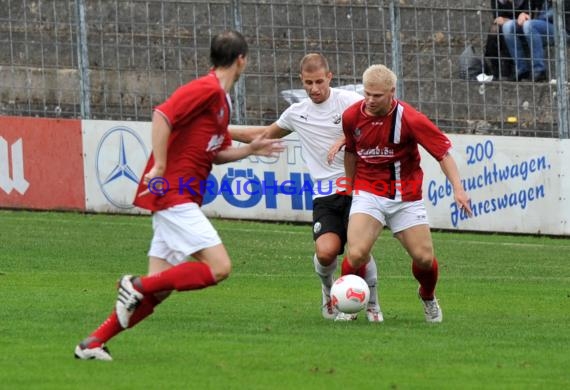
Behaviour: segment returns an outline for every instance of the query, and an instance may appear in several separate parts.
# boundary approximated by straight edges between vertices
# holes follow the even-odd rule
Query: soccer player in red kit
[[[373,246],[384,226],[389,227],[394,235],[412,258],[412,273],[419,283],[419,296],[423,304],[426,322],[442,322],[442,312],[434,293],[438,277],[438,263],[435,257],[426,209],[422,197],[423,172],[420,166],[419,144],[429,152],[440,164],[442,170],[452,185],[455,200],[465,213],[472,215],[469,198],[462,186],[456,163],[450,153],[451,141],[428,118],[406,103],[395,98],[396,75],[384,65],[372,65],[363,74],[364,99],[346,109],[343,114],[343,131],[346,139],[345,158],[345,169],[353,194],[347,234],[348,254],[342,265],[342,274],[358,274],[368,261]]]
[[[104,343],[123,330],[134,326],[153,312],[155,307],[173,291],[195,290],[215,285],[228,277],[231,270],[230,258],[216,231],[201,210],[203,186],[207,179],[213,165],[242,159],[250,155],[272,156],[284,149],[279,141],[258,137],[245,147],[233,148],[228,128],[231,106],[228,93],[247,65],[248,44],[238,31],[226,31],[215,36],[211,41],[210,58],[213,67],[209,74],[180,87],[163,103],[154,109],[152,124],[152,155],[147,164],[134,201],[134,205],[153,211],[153,236],[149,251],[149,265],[148,276],[124,276],[120,279],[115,309],[102,324],[75,348],[75,357],[81,359],[113,360]]]

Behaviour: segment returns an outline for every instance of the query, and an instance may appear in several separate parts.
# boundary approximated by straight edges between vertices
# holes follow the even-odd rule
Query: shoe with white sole
[[[131,281],[135,278],[131,275],[125,275],[120,280],[118,286],[118,295],[116,303],[116,313],[120,324],[124,329],[128,328],[129,320],[143,298],[143,294],[136,290]]]
[[[432,300],[424,300],[418,292],[418,296],[423,304],[424,312],[426,321],[430,323],[442,323],[442,311],[435,296]]]
[[[328,295],[325,291],[324,285],[322,288],[322,315],[324,319],[330,320],[335,319],[336,316],[338,312],[334,306],[333,306],[329,293]]]
[[[369,322],[378,322],[380,323],[384,321],[383,315],[379,305],[378,303],[369,303],[367,308],[366,311],[366,315]]]
[[[357,319],[357,313],[353,313],[353,314],[348,313],[338,312],[334,319],[334,321],[343,322],[349,321],[353,321]]]
[[[103,344],[99,347],[91,348],[83,347],[80,343],[75,349],[74,355],[76,359],[85,360],[94,360],[111,361],[113,360],[108,349]]]

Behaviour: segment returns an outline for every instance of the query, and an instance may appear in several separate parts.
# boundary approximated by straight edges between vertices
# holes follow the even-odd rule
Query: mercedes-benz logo
[[[125,126],[118,126],[112,128],[105,132],[100,141],[97,148],[95,165],[97,181],[102,192],[107,200],[116,207],[124,209],[129,209],[134,207],[132,204],[133,198],[140,179],[137,173],[142,172],[148,158],[148,151],[141,137],[133,130]]]

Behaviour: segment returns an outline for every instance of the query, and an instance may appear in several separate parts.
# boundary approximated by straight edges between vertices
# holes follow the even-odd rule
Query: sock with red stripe
[[[419,293],[421,298],[425,300],[433,300],[436,286],[438,278],[438,263],[436,258],[434,258],[432,263],[432,267],[428,269],[422,269],[412,262],[412,270],[414,277],[419,281],[420,285]]]
[[[119,322],[115,311],[113,311],[105,321],[86,339],[81,343],[83,347],[90,348],[95,348],[99,347],[113,337],[122,331],[123,329]]]
[[[182,263],[162,272],[152,275],[140,277],[140,285],[144,294],[151,294],[164,291],[183,291],[200,289],[217,284],[210,268],[207,264],[196,261]]]
[[[341,269],[341,275],[354,274],[364,279],[365,278],[366,270],[366,264],[363,265],[358,268],[353,268],[349,263],[347,259],[347,257],[344,257],[342,262]]]
[[[91,348],[99,347],[124,330],[119,322],[115,311],[113,311],[107,319],[82,343],[84,347]],[[162,302],[153,295],[146,295],[143,299],[133,314],[129,323],[129,328],[133,327],[145,318],[152,314],[155,307]]]

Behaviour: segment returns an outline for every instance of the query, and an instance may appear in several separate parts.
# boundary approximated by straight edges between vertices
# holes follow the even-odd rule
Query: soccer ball
[[[332,286],[331,291],[331,300],[332,304],[338,311],[351,314],[356,313],[364,309],[368,302],[370,297],[370,290],[365,280],[358,276],[353,274],[347,274],[336,280]]]

